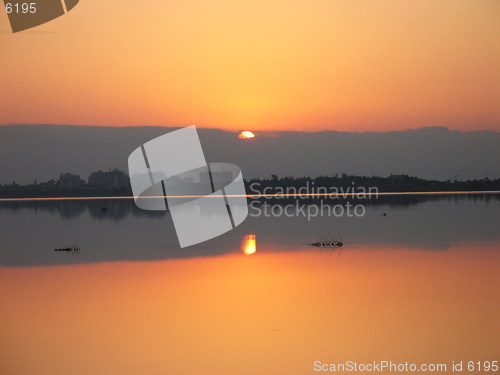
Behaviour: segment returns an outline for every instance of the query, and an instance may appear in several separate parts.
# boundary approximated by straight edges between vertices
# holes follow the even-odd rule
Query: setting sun
[[[255,138],[255,134],[253,132],[249,131],[242,131],[238,136],[238,138],[243,139],[250,139]]]

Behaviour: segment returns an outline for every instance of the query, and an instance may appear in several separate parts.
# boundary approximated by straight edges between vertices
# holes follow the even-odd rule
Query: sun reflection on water
[[[252,234],[244,236],[241,247],[244,254],[249,255],[253,255],[256,251],[256,235]]]

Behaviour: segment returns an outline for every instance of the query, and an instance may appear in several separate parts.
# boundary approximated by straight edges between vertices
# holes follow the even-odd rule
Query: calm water
[[[314,362],[336,363],[348,361],[367,362],[377,360],[419,363],[447,363],[450,371],[452,361],[499,361],[500,345],[500,201],[498,195],[467,197],[414,197],[392,198],[368,207],[364,218],[316,218],[310,221],[303,217],[249,217],[239,228],[218,238],[187,249],[179,249],[170,216],[137,210],[128,200],[97,201],[0,202],[0,374],[252,374],[314,374]],[[343,251],[312,248],[306,244],[326,238],[344,241]],[[75,242],[82,248],[78,255],[53,251]]]

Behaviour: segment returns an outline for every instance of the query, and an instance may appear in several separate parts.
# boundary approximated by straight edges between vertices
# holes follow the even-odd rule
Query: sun
[[[250,139],[255,138],[255,134],[253,132],[246,130],[247,131],[242,131],[238,136],[238,138],[243,139]]]

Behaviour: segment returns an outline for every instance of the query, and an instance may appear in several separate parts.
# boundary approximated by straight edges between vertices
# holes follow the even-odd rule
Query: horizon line
[[[266,198],[278,198],[301,197],[338,197],[345,198],[349,196],[364,195],[372,196],[373,195],[393,196],[404,195],[461,195],[484,194],[500,194],[500,190],[486,190],[482,191],[443,191],[421,192],[379,192],[371,194],[361,193],[310,193],[300,194],[296,193],[290,194],[252,194],[230,195],[218,195],[213,194],[207,195],[198,195],[152,196],[140,196],[139,199],[147,199],[172,198],[176,199],[197,198],[206,198],[229,197]],[[132,196],[104,196],[96,197],[89,196],[85,197],[39,197],[17,198],[0,198],[0,202],[19,201],[45,201],[68,200],[128,200],[137,198]]]
[[[468,133],[479,132],[487,132],[500,133],[500,129],[496,130],[488,128],[465,130],[455,128],[451,128],[445,125],[425,125],[418,127],[392,129],[388,130],[349,130],[344,127],[340,129],[324,129],[322,128],[314,130],[296,130],[276,129],[258,130],[258,128],[247,127],[243,128],[222,128],[205,125],[198,125],[194,124],[186,125],[126,125],[128,124],[121,125],[71,124],[32,123],[14,123],[12,124],[0,124],[0,127],[7,126],[15,127],[18,126],[26,126],[35,127],[39,126],[60,127],[77,127],[100,128],[139,128],[143,127],[158,128],[183,128],[189,126],[195,126],[200,129],[213,130],[218,130],[235,133],[245,130],[249,130],[263,134],[282,133],[314,133],[327,132],[350,133],[355,133],[359,134],[368,133],[389,133],[396,132],[415,131],[425,129],[445,129],[450,132]]]

